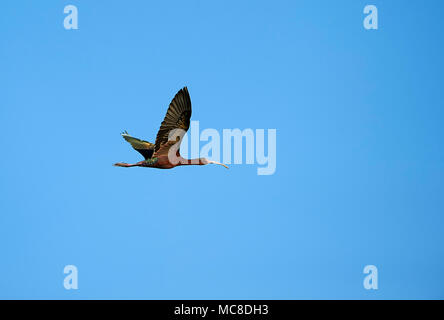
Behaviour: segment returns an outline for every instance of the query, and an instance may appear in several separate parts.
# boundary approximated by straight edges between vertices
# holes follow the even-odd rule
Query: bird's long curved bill
[[[208,161],[208,163],[213,164],[217,164],[223,166],[228,169],[230,168],[226,165],[225,164],[214,161]]]

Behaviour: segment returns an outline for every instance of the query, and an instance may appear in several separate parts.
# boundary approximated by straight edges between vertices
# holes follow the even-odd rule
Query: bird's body
[[[211,163],[217,163],[204,159],[206,158],[192,159],[185,159],[179,156],[179,163],[175,164],[170,162],[167,156],[163,156],[158,158],[157,157],[145,160],[132,164],[120,163],[116,163],[115,166],[126,167],[136,167],[134,166],[142,167],[146,167],[162,169],[170,169],[178,166],[185,165],[205,165]]]
[[[190,124],[191,112],[191,102],[187,88],[185,87],[178,92],[173,99],[169,107],[165,117],[157,134],[156,140],[155,144],[131,136],[125,131],[122,135],[125,140],[131,144],[133,148],[143,156],[145,160],[133,164],[121,163],[114,164],[115,166],[124,167],[146,167],[162,169],[170,169],[178,166],[187,165],[204,165],[212,163],[221,165],[227,168],[224,164],[209,160],[205,158],[191,159],[186,159],[181,156],[179,150],[181,139],[188,129]]]

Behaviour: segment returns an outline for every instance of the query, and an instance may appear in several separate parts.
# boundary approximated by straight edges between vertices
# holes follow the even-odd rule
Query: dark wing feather
[[[146,159],[150,159],[152,156],[154,152],[154,144],[151,143],[147,141],[141,140],[137,138],[131,136],[125,131],[122,135],[122,136],[126,141],[130,143],[133,148],[141,154]]]
[[[191,115],[192,111],[191,106],[191,102],[187,87],[183,87],[175,96],[170,104],[165,117],[163,121],[157,134],[155,145],[155,151],[156,153],[160,150],[162,146],[167,144],[170,132],[176,129],[182,129],[184,134],[189,128]]]

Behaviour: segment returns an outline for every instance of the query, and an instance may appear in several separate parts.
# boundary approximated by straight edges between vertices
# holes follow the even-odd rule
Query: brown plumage
[[[179,148],[182,138],[189,128],[192,111],[191,106],[191,101],[187,87],[183,87],[175,96],[171,102],[156,137],[155,144],[131,136],[125,131],[122,135],[125,140],[131,144],[133,148],[141,154],[146,159],[135,164],[119,163],[113,165],[123,167],[149,167],[163,169],[168,169],[183,165],[195,165],[218,164],[228,168],[227,166],[221,163],[204,158],[192,159],[185,159],[180,156]]]

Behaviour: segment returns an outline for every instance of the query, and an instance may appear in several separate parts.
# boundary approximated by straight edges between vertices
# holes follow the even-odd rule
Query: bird
[[[204,158],[188,159],[183,158],[180,154],[180,144],[184,135],[189,128],[190,124],[190,120],[192,112],[190,95],[186,86],[178,91],[172,100],[169,106],[163,121],[157,134],[156,139],[154,144],[147,141],[130,136],[127,131],[121,133],[122,137],[137,151],[144,157],[144,160],[133,164],[124,163],[124,162],[115,163],[114,166],[121,167],[145,167],[163,169],[170,169],[178,166],[191,165],[200,165],[215,164],[223,166],[228,169],[227,165]]]

